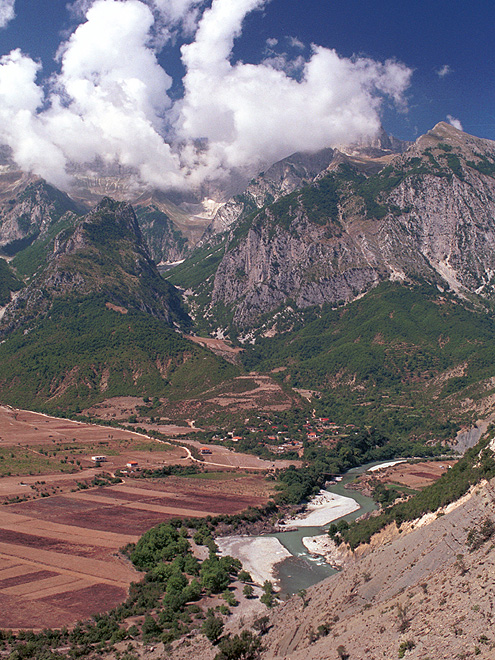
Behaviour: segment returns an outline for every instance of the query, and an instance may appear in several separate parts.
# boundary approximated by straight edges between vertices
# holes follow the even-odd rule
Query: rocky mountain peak
[[[103,296],[111,304],[142,311],[171,324],[175,322],[187,324],[188,320],[175,289],[161,277],[143,242],[141,232],[132,206],[127,203],[104,198],[93,211],[60,231],[53,240],[46,260],[30,283],[6,309],[1,330],[5,334],[33,319],[45,315],[56,298]]]
[[[495,294],[495,143],[468,135],[443,121],[401,154],[373,159],[334,152],[329,166],[310,182],[233,227],[229,244],[215,274],[212,289],[212,305],[220,303],[232,310],[234,324],[239,327],[254,326],[260,319],[291,300],[300,309],[324,303],[336,304],[352,300],[385,279],[408,281],[422,280],[452,289],[462,296],[474,295],[490,298]]]
[[[466,158],[478,157],[485,154],[491,153],[495,153],[495,142],[489,140],[476,137],[462,131],[448,123],[442,121],[437,124],[429,131],[424,135],[418,138],[414,144],[407,152],[416,154],[431,149],[453,149],[460,155]]]

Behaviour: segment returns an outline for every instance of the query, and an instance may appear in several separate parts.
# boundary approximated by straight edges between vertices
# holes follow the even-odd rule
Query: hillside
[[[16,275],[12,268],[8,264],[7,262],[0,258],[0,308],[10,302],[12,293],[17,291],[24,285]]]
[[[435,287],[384,282],[359,300],[334,310],[330,305],[296,315],[284,312],[267,319],[254,345],[248,345],[242,358],[246,368],[264,371],[276,370],[276,376],[294,388],[314,391],[312,402],[319,414],[340,423],[372,424],[391,437],[425,437],[451,438],[456,428],[476,421],[477,415],[483,417],[492,408],[495,325],[492,313],[482,308],[462,304],[455,295],[440,291]]]
[[[188,320],[175,289],[161,278],[144,245],[134,212],[128,204],[114,202],[106,198],[94,210],[80,220],[62,228],[58,226],[59,231],[46,247],[46,256],[31,282],[7,308],[0,329],[4,335],[13,329],[46,313],[55,298],[86,295],[100,292],[105,294],[107,302],[147,313],[170,324],[177,323],[187,326]]]
[[[361,167],[349,157],[345,157],[316,177],[311,184],[282,197],[233,224],[218,264],[207,283],[199,288],[205,301],[200,311],[220,319],[223,328],[245,329],[258,326],[262,314],[274,314],[281,305],[302,309],[326,303],[336,305],[355,299],[384,280],[407,281],[424,281],[456,291],[463,297],[478,296],[490,300],[494,247],[495,144],[473,137],[441,122],[403,153],[390,157],[380,171]]]
[[[246,651],[246,657],[264,660],[307,660],[403,658],[414,660],[464,658],[492,658],[495,647],[495,629],[492,616],[495,560],[495,470],[493,430],[451,470],[447,470],[439,480],[411,499],[430,499],[433,491],[441,492],[444,483],[462,483],[464,471],[474,477],[469,488],[469,480],[438,508],[438,501],[427,514],[401,520],[388,526],[373,538],[371,545],[361,545],[354,552],[344,551],[340,556],[345,558],[343,569],[322,582],[293,596],[273,609],[246,608],[227,619],[226,632],[232,641],[239,634],[238,647]],[[198,632],[176,643],[168,651],[171,660],[185,660],[193,654],[206,660],[223,659],[230,656],[217,655],[220,645],[214,646]],[[262,647],[259,654],[249,655],[241,642],[243,630],[245,640],[258,639]],[[163,648],[157,646],[157,658]]]
[[[62,298],[54,301],[49,313],[27,333],[20,329],[12,333],[0,347],[0,386],[3,402],[20,407],[64,413],[80,411],[92,404],[114,396],[125,395],[180,398],[197,394],[238,373],[237,369],[206,350],[184,339],[158,319],[139,311],[110,304],[105,294],[91,296]]]
[[[0,332],[4,340],[0,346],[0,379],[3,401],[14,405],[64,411],[79,409],[108,397],[119,395],[159,396],[170,393],[177,398],[197,392],[216,384],[228,376],[237,374],[237,369],[179,335],[173,328],[189,329],[190,322],[176,290],[160,276],[144,245],[134,212],[129,205],[105,199],[89,214],[58,227],[59,232],[45,244],[45,260],[40,262],[29,283],[6,308],[0,324]],[[12,278],[4,283],[12,289],[19,282]]]
[[[490,537],[475,543],[471,541],[473,530],[482,530],[495,516],[494,499],[495,485],[493,481],[481,486],[442,515],[392,538],[337,575],[308,590],[305,607],[302,599],[296,596],[276,611],[271,619],[272,628],[264,639],[266,651],[262,656],[264,660],[288,658],[292,660],[325,660],[329,658],[407,658],[413,660],[432,658],[449,660],[454,657],[492,658],[495,639],[492,616],[494,583],[495,549]]]

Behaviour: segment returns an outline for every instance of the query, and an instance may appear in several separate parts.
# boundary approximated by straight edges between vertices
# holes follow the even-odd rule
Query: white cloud
[[[265,4],[259,0],[242,0],[234,5],[228,0],[214,0],[211,9],[204,13],[194,43],[182,47],[183,59],[187,72],[184,80],[185,92],[180,114],[182,136],[187,139],[200,136],[207,138],[210,146],[202,165],[213,173],[248,163],[273,161],[298,150],[312,150],[335,144],[349,143],[376,134],[380,125],[379,112],[382,94],[392,97],[395,103],[402,104],[404,91],[409,84],[411,70],[392,60],[383,64],[363,58],[353,60],[339,57],[335,51],[313,45],[311,57],[304,65],[301,78],[297,80],[271,65],[273,60],[256,65],[240,63],[231,64],[230,59],[234,39],[240,32],[242,21],[247,12]]]
[[[304,50],[305,48],[305,44],[297,38],[295,37],[288,37],[288,41],[290,46],[293,48],[299,49],[300,50]]]
[[[15,0],[0,0],[0,28],[6,27],[6,26],[15,16],[14,8],[15,4]]]
[[[463,127],[461,121],[458,119],[449,114],[447,117],[448,122],[455,128],[461,131],[463,131]]]
[[[35,172],[62,186],[67,185],[67,177],[65,173],[65,159],[60,151],[46,134],[44,125],[37,117],[36,112],[44,102],[43,90],[35,83],[40,65],[17,50],[0,59],[0,141],[11,148],[15,160],[22,169]]]
[[[452,73],[452,71],[451,67],[447,64],[445,64],[437,70],[436,69],[436,74],[441,78],[443,78]]]
[[[241,33],[245,15],[264,6],[267,0],[215,0],[205,10],[203,0],[80,0],[71,7],[85,10],[85,19],[59,49],[60,72],[44,88],[35,82],[41,66],[17,50],[0,60],[0,142],[10,145],[18,165],[66,187],[68,163],[85,164],[97,158],[135,168],[143,182],[165,189],[202,183],[205,178],[223,176],[232,168],[270,163],[298,150],[313,150],[372,137],[380,127],[380,106],[386,96],[400,108],[405,107],[404,93],[410,82],[411,70],[392,59],[383,63],[363,58],[342,58],[333,50],[313,45],[309,57],[272,52],[260,65],[231,62],[234,41]],[[155,56],[157,31],[168,34],[193,29],[193,40],[181,48],[185,70],[183,98],[172,104],[167,93],[172,81]],[[195,148],[200,140],[202,149]]]

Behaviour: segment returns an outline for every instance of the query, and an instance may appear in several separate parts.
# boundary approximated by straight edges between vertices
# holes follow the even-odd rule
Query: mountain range
[[[489,408],[493,332],[492,306],[495,265],[495,143],[466,134],[442,122],[411,145],[381,134],[373,144],[327,149],[313,154],[294,154],[266,169],[240,189],[241,179],[210,187],[211,197],[201,197],[203,190],[185,194],[132,188],[132,174],[106,169],[93,178],[74,172],[77,181],[71,196],[36,177],[17,171],[5,157],[0,176],[0,228],[2,317],[0,327],[3,353],[14,345],[14,336],[38,342],[57,309],[59,330],[69,346],[78,330],[68,326],[64,307],[90,310],[91,324],[96,324],[96,311],[116,317],[139,315],[182,342],[187,355],[204,350],[178,335],[196,332],[232,341],[244,350],[240,359],[245,368],[274,372],[274,377],[292,388],[313,390],[321,405],[374,424],[384,415],[371,400],[377,387],[397,410],[413,401],[414,417],[423,405],[432,424],[429,433],[448,434],[466,421],[468,407],[476,415]],[[52,386],[34,386],[36,402],[53,402],[57,389],[77,367],[76,359],[58,367],[51,361]],[[92,365],[95,376],[83,399],[107,397],[109,357]],[[5,394],[12,388],[7,384],[20,360],[11,353],[0,369]],[[118,391],[144,394],[133,379],[123,379]],[[404,425],[404,432],[426,433],[423,422]],[[208,354],[220,370],[213,380],[221,378],[221,359]],[[121,201],[102,196],[112,190]]]
[[[95,164],[95,177],[73,171],[76,183],[70,195],[34,176],[17,171],[5,155],[0,173],[0,394],[2,403],[59,414],[95,414],[112,397],[133,397],[134,409],[151,420],[198,421],[212,436],[227,425],[245,428],[249,408],[268,425],[263,413],[287,414],[285,429],[302,431],[305,418],[325,420],[347,431],[323,446],[304,440],[304,466],[281,475],[303,494],[335,472],[363,461],[361,444],[384,459],[442,452],[464,437],[470,447],[495,418],[495,315],[495,144],[441,123],[411,145],[381,134],[373,144],[327,148],[313,154],[294,154],[258,173],[251,181],[235,180],[190,193],[136,189],[133,174]],[[432,488],[350,528],[361,544],[355,553],[342,549],[347,570],[286,602],[264,622],[265,658],[378,658],[393,653],[395,657],[490,657],[494,647],[488,623],[492,614],[494,433],[485,436]],[[200,634],[177,645],[173,657],[216,657],[216,649]],[[238,402],[236,412],[226,395],[251,392],[255,403]],[[255,450],[260,437],[254,433],[251,446]],[[435,630],[434,620],[448,622]]]

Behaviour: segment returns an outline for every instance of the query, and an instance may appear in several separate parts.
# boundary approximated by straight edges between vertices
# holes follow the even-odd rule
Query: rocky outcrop
[[[251,221],[237,224],[231,233],[229,245],[215,275],[212,292],[212,303],[231,307],[236,326],[254,325],[262,314],[271,312],[289,300],[299,308],[322,304],[350,301],[385,279],[423,280],[456,290],[460,295],[478,295],[490,299],[494,293],[495,255],[495,143],[468,136],[447,124],[441,124],[421,138],[403,154],[395,157],[378,173],[364,174],[350,160],[343,161],[318,176],[310,187],[281,199],[279,203],[264,209]]]
[[[331,238],[326,238],[326,228],[312,224],[302,213],[293,223],[291,232],[261,221],[250,228],[244,241],[226,254],[217,271],[214,281],[212,298],[213,304],[220,303],[235,306],[234,321],[239,327],[248,326],[263,313],[273,310],[290,298],[298,308],[302,308],[327,302],[336,303],[354,298],[376,284],[386,276],[386,272],[371,254],[365,256],[358,243],[347,234]],[[269,210],[265,217],[270,217]]]
[[[85,216],[73,226],[60,232],[53,241],[47,263],[31,282],[6,309],[2,322],[2,334],[7,333],[46,313],[57,297],[81,297],[93,295],[102,295],[112,304],[145,312],[168,323],[188,324],[188,318],[183,310],[179,295],[174,288],[162,278],[144,245],[135,213],[130,205],[105,198],[92,212]]]
[[[15,171],[8,171],[0,174],[0,249],[6,256],[11,256],[48,232],[50,227],[69,211],[76,214],[82,213],[82,208],[65,194],[38,178]]]

